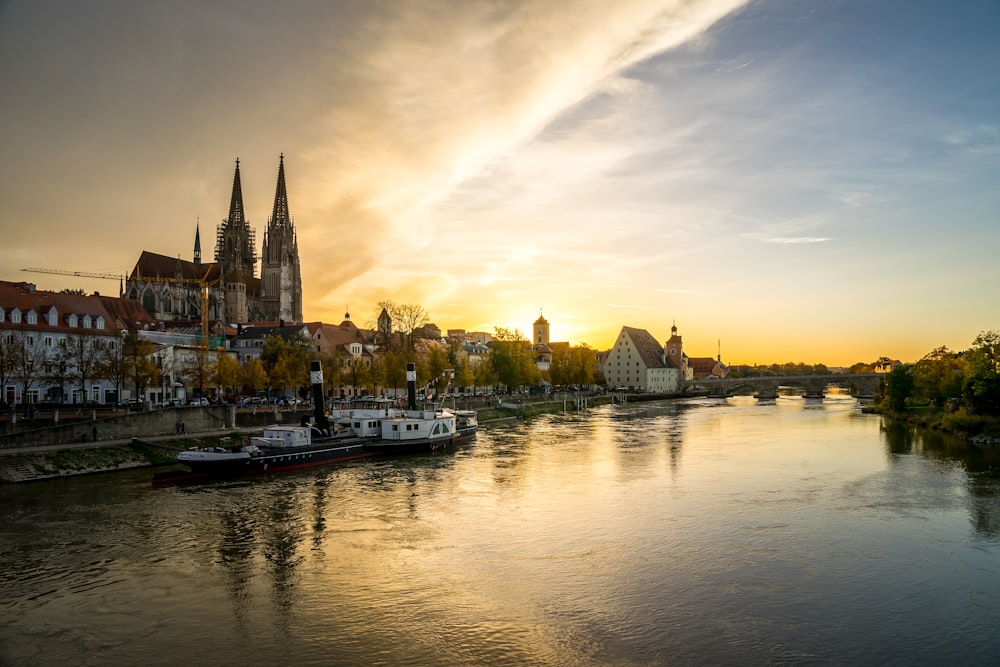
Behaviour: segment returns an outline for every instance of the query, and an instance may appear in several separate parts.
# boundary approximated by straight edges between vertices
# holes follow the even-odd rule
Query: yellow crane
[[[36,268],[22,268],[21,271],[73,276],[81,277],[107,279],[121,280],[125,276],[103,273],[79,271],[74,271],[54,269]]]
[[[201,348],[208,349],[209,295],[209,288],[219,283],[219,279],[208,280],[210,269],[200,278],[175,278],[145,277],[137,272],[135,280],[138,281],[170,284],[197,285],[201,288],[202,303],[201,312]],[[104,273],[31,267],[21,269],[21,271],[91,278],[122,280],[123,276]]]
[[[149,282],[186,285],[196,285],[200,287],[202,300],[201,313],[201,346],[204,350],[208,348],[209,317],[209,288],[220,283],[219,279],[212,280],[208,280],[209,273],[212,271],[210,267],[202,278],[173,278],[149,277],[143,276],[137,270],[135,280],[141,282]]]

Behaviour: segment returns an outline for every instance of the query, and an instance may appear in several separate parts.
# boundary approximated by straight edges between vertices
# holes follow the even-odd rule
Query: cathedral
[[[289,211],[282,153],[280,157],[273,209],[265,230],[260,258],[261,268],[258,276],[255,233],[244,211],[239,159],[237,159],[228,215],[217,228],[214,263],[202,263],[200,228],[196,227],[193,255],[191,262],[143,250],[129,277],[123,295],[140,301],[153,318],[159,320],[201,320],[204,310],[209,321],[230,324],[257,322],[302,322],[302,286],[296,233]]]

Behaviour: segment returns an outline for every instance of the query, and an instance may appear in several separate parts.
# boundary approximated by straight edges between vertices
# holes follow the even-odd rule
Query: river
[[[1000,651],[1000,461],[940,435],[884,426],[880,416],[862,414],[852,399],[757,401],[739,397],[609,406],[482,428],[476,440],[445,454],[376,459],[285,474],[184,486],[152,487],[150,470],[0,487],[0,665],[705,665],[790,664],[841,665],[996,664]]]

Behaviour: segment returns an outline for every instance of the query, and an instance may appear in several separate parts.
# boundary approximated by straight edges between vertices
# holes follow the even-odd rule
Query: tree
[[[242,384],[244,373],[237,360],[229,354],[220,353],[212,369],[212,376],[213,382],[225,395],[232,395],[236,387]]]
[[[207,349],[203,348],[197,348],[192,355],[186,357],[182,365],[180,373],[184,380],[186,385],[197,390],[198,395],[206,397],[208,388],[213,385],[213,365]]]
[[[446,391],[450,379],[450,373],[446,378],[443,374],[445,370],[450,368],[449,362],[446,351],[439,344],[431,346],[422,362],[418,366],[418,376],[421,385],[433,386],[435,393]]]
[[[382,355],[382,363],[384,370],[383,382],[386,387],[391,387],[395,389],[406,387],[406,365],[408,361],[413,358],[412,355],[407,355],[403,350],[391,349],[387,349]]]
[[[119,340],[109,340],[101,349],[98,362],[99,363],[98,376],[111,382],[115,388],[115,394],[120,399],[125,382],[124,347]]]
[[[950,399],[956,399],[961,397],[965,364],[962,358],[946,347],[942,345],[926,355],[914,365],[912,371],[914,386],[914,395],[934,404],[941,405]]]
[[[309,363],[313,355],[311,342],[300,333],[286,338],[279,336],[271,336],[267,338],[261,351],[261,360],[267,373],[270,387],[277,388],[284,390],[291,386],[298,387],[309,384]]]
[[[411,351],[415,349],[415,332],[427,324],[428,320],[428,312],[417,304],[398,304],[388,300],[378,302],[374,319],[376,320],[384,309],[391,319],[394,332],[399,333],[403,348]],[[385,341],[388,346],[392,346],[392,340]]]
[[[52,386],[58,387],[58,401],[66,403],[66,386],[71,380],[72,363],[70,358],[71,354],[67,339],[60,340],[47,360],[44,366],[45,372],[45,381],[51,386],[47,394],[51,394]]]
[[[67,336],[63,341],[69,370],[69,379],[73,381],[79,389],[81,400],[85,405],[88,401],[87,383],[99,376],[102,352],[105,346],[104,341],[96,335],[80,333]]]
[[[323,378],[324,394],[328,397],[334,394],[334,389],[340,387],[343,382],[343,365],[344,355],[341,348],[337,347],[332,353],[321,355],[319,359],[323,373]]]
[[[972,348],[965,352],[966,373],[962,388],[963,401],[975,415],[1000,415],[1000,331],[987,331],[979,334],[974,341]]]
[[[18,348],[16,344],[17,339],[16,334],[4,331],[0,333],[0,391],[6,386],[9,380],[14,377],[16,370],[16,362],[19,352]],[[5,400],[3,396],[0,396],[0,401]]]
[[[266,371],[261,360],[257,357],[251,357],[247,362],[244,371],[244,381],[245,385],[251,387],[255,392],[268,386],[268,379]]]
[[[903,365],[899,365],[894,368],[887,374],[885,390],[885,400],[890,410],[898,412],[905,411],[907,402],[912,393],[913,387],[913,379],[910,368]]]
[[[27,403],[30,390],[35,381],[39,379],[47,357],[46,349],[35,333],[20,331],[15,334],[14,361],[14,376],[22,385],[22,403]]]
[[[530,344],[520,331],[498,327],[495,331],[495,339],[490,359],[494,371],[500,383],[506,385],[510,388],[515,388],[531,384],[535,384],[541,379],[541,374],[534,362],[530,350]]]
[[[152,355],[156,346],[149,340],[139,339],[136,333],[130,333],[126,336],[123,360],[124,374],[132,383],[135,390],[135,399],[141,398],[146,387],[157,384],[160,379],[160,371],[153,360]]]

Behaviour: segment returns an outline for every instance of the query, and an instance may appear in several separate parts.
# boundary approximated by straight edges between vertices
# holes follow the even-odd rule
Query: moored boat
[[[476,434],[478,427],[478,413],[474,410],[454,410],[452,411],[456,418],[457,438],[467,438]]]

